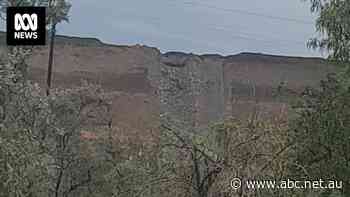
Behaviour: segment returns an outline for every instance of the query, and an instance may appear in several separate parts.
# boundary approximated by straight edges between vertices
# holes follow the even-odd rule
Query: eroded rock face
[[[202,57],[191,54],[177,53],[167,53],[162,56],[161,60],[164,65],[161,70],[162,75],[161,76],[160,95],[162,114],[172,122],[177,121],[176,125],[180,125],[190,130],[196,130],[203,126],[207,125],[213,121],[218,121],[223,118],[225,102],[224,99],[223,64],[221,59],[217,59],[213,60],[207,57]]]
[[[314,86],[329,73],[335,71],[334,67],[323,60],[318,58],[303,58],[274,56],[246,53],[230,56],[189,54],[178,52],[171,52],[163,54],[156,48],[138,45],[130,46],[107,45],[95,40],[64,37],[58,37],[55,49],[53,87],[69,87],[79,85],[82,79],[95,83],[100,84],[108,91],[122,93],[115,97],[113,110],[114,124],[143,129],[147,121],[151,126],[160,113],[180,122],[187,128],[199,128],[221,119],[226,115],[240,116],[244,114],[248,114],[255,110],[256,100],[263,111],[268,114],[279,113],[279,106],[285,106],[274,98],[272,92],[282,81],[292,90],[299,90],[307,86]],[[28,62],[30,66],[30,78],[44,86],[45,82],[48,58],[48,47],[39,47]],[[0,32],[0,59],[4,51],[3,37]]]
[[[195,104],[198,91],[198,82],[197,82],[200,78],[198,71],[198,68],[200,64],[200,60],[194,56],[187,56],[182,54],[180,58],[176,58],[177,54],[166,54],[162,59],[162,63],[164,64],[161,69],[160,90],[161,116],[176,126],[181,129],[193,129],[195,125]]]
[[[207,125],[211,123],[216,122],[222,120],[224,116],[225,106],[225,89],[223,63],[223,58],[202,57],[202,61],[198,71],[201,73],[201,82],[202,80],[200,95],[198,99],[198,119],[197,117],[198,122],[198,126]]]

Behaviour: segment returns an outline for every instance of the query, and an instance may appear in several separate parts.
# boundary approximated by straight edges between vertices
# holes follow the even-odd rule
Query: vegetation
[[[49,56],[48,66],[46,94],[49,95],[50,93],[50,89],[52,85],[52,73],[54,53],[54,49],[56,34],[56,25],[64,21],[68,22],[68,15],[71,5],[68,1],[64,0],[0,0],[0,18],[5,20],[4,13],[6,13],[6,8],[10,6],[42,6],[47,7],[47,13],[46,24],[50,26],[50,48],[48,56]]]
[[[107,107],[109,103],[103,102],[103,94],[91,86],[86,86],[81,88],[66,90],[57,90],[49,97],[42,95],[42,91],[37,84],[33,84],[28,81],[23,81],[23,75],[17,70],[21,67],[15,67],[28,50],[20,48],[15,48],[12,52],[16,54],[10,54],[10,63],[1,66],[1,87],[0,92],[1,98],[1,133],[0,137],[1,147],[1,182],[1,188],[2,196],[46,196],[49,194],[53,196],[68,196],[85,185],[89,176],[89,168],[85,165],[86,161],[79,151],[79,145],[80,131],[86,120],[85,110],[91,105],[95,106],[94,110]]]
[[[287,120],[282,118],[263,120],[254,115],[250,119],[244,120],[229,118],[199,132],[187,125],[179,125],[162,118],[160,124],[154,126],[154,143],[121,142],[111,121],[111,106],[109,95],[98,86],[86,83],[80,87],[69,89],[51,89],[50,94],[46,94],[38,85],[28,81],[26,59],[32,54],[32,47],[10,47],[8,53],[8,57],[0,62],[0,196],[13,197],[31,197],[52,196],[56,197],[157,196],[194,196],[199,197],[224,196],[350,196],[350,78],[347,69],[342,73],[331,75],[323,81],[318,89],[308,89],[304,91],[294,109],[298,115]],[[349,36],[350,26],[349,1],[330,1],[312,0],[312,11],[320,13],[316,29],[325,34],[325,38],[311,40],[310,45],[316,48],[325,48],[331,52],[331,59],[342,65],[347,65],[350,57]],[[249,179],[264,180],[281,180],[290,178],[298,180],[334,180],[343,181],[343,188],[338,190],[279,190],[274,189],[252,190],[244,186],[236,190],[232,189],[229,185],[234,176],[240,178],[243,182]],[[50,20],[54,25],[67,17],[69,5],[58,11]],[[29,1],[21,1],[25,6],[34,3],[48,3],[48,1]],[[0,1],[1,6],[7,6],[16,1]],[[57,13],[63,13],[59,18]]]
[[[49,95],[50,93],[51,86],[52,80],[52,71],[54,54],[54,50],[56,34],[56,28],[57,24],[63,21],[68,21],[68,13],[72,5],[65,0],[56,0],[58,1],[53,0],[49,0],[48,5],[49,11],[48,16],[48,20],[51,25],[50,32],[50,44],[49,57],[48,68],[47,81],[47,85],[46,94]]]
[[[344,188],[343,192],[344,196],[350,195],[349,185],[350,181],[349,160],[350,148],[349,143],[350,135],[349,114],[350,110],[349,106],[350,92],[348,88],[344,88],[343,84],[334,76],[329,76],[327,80],[323,81],[321,86],[321,90],[314,90],[305,91],[302,103],[297,107],[301,107],[300,117],[292,124],[295,144],[294,150],[296,154],[295,161],[299,165],[299,169],[296,169],[298,177],[315,180],[319,179],[328,180],[339,180],[343,181]],[[324,191],[324,195],[333,193],[330,191]]]
[[[348,1],[329,0],[310,0],[311,4],[311,11],[317,13],[319,16],[316,22],[316,29],[323,37],[319,38],[310,39],[309,46],[314,48],[325,49],[330,53],[330,59],[343,62],[349,62],[350,58],[350,48],[349,44],[350,36],[350,21],[349,17],[350,5]]]
[[[330,60],[344,67],[344,71],[340,73],[328,76],[326,80],[322,81],[320,89],[307,89],[302,96],[300,104],[296,106],[300,111],[299,118],[292,123],[291,127],[294,137],[295,144],[296,162],[302,167],[297,170],[300,174],[297,173],[300,177],[316,179],[325,179],[342,180],[344,185],[341,196],[349,196],[350,192],[349,184],[350,182],[350,174],[349,169],[350,159],[349,154],[350,150],[349,141],[350,138],[349,111],[350,86],[349,79],[350,41],[350,5],[348,1],[331,1],[311,0],[312,5],[311,10],[319,14],[317,21],[317,30],[324,36],[320,39],[313,39],[309,42],[309,46],[314,48],[325,49],[330,52]],[[327,196],[331,195],[332,191],[324,191],[322,195]]]

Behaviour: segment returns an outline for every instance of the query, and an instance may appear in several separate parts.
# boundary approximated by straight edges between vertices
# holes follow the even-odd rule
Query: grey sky
[[[309,38],[315,36],[314,21],[315,17],[310,13],[309,4],[298,0],[177,0],[149,0],[145,1],[137,0],[72,0],[73,5],[70,15],[70,23],[59,25],[59,33],[68,35],[96,37],[107,43],[124,44],[143,44],[159,48],[162,52],[169,51],[181,51],[199,53],[208,53],[235,54],[241,52],[259,52],[280,55],[305,56],[320,56],[319,52],[312,51],[306,48],[305,43]]]

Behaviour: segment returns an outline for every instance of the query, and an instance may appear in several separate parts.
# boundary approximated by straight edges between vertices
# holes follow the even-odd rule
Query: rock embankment
[[[107,91],[123,93],[114,99],[114,122],[133,126],[156,120],[160,113],[165,114],[170,118],[181,122],[190,127],[199,127],[214,121],[221,120],[224,116],[231,115],[239,116],[248,114],[258,108],[266,114],[278,113],[285,101],[274,98],[274,91],[281,83],[285,84],[287,89],[298,91],[307,86],[314,86],[329,73],[336,69],[324,60],[319,58],[308,58],[276,56],[250,53],[242,53],[237,55],[223,56],[214,54],[200,55],[177,52],[162,53],[156,48],[138,45],[130,46],[107,45],[96,39],[90,39],[62,36],[58,36],[55,50],[53,83],[55,87],[61,86],[68,87],[80,84],[81,80],[87,80],[91,82],[101,84]],[[40,47],[35,50],[33,57],[28,62],[30,66],[30,78],[44,85],[48,58],[48,47]],[[4,52],[4,34],[0,32],[0,54]]]

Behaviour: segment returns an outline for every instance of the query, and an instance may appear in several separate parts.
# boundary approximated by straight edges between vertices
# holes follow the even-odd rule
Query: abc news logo
[[[45,45],[46,41],[46,7],[7,7],[7,44],[12,46],[25,45]]]

